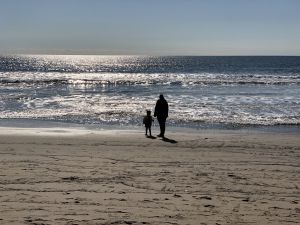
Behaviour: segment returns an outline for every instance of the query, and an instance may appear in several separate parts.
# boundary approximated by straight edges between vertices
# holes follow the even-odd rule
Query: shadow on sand
[[[175,140],[171,139],[165,137],[161,139],[163,140],[161,141],[172,143],[172,144],[179,143]]]
[[[177,140],[170,139],[165,137],[161,139],[162,141],[174,144],[179,142],[175,141]],[[153,136],[148,136],[147,134],[146,138],[153,139],[157,139],[157,138]]]
[[[156,137],[152,136],[147,136],[147,138],[154,139],[156,139]]]

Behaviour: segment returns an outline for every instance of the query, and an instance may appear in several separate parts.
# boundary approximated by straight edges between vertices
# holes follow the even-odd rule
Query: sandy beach
[[[9,225],[84,225],[117,224],[199,224],[203,225],[246,224],[275,225],[298,224],[300,220],[300,168],[300,141],[299,134],[249,133],[212,132],[206,133],[169,132],[167,140],[145,138],[143,131],[110,130],[102,131],[47,128],[32,129],[0,128],[0,224]]]

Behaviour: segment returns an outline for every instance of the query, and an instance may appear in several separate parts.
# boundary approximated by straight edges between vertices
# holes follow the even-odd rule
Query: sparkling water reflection
[[[230,126],[257,125],[300,125],[300,57],[153,57],[131,56],[45,56],[35,55],[33,56],[0,56],[0,119],[11,119],[15,118],[30,119],[39,119],[77,123],[94,124],[139,125],[146,109],[153,109],[159,93],[163,93],[170,104],[170,114],[169,123],[180,126],[200,126],[204,124],[226,124]]]

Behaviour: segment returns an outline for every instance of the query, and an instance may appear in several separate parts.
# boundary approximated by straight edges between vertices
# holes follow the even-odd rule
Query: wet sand
[[[270,224],[275,225],[298,224],[300,217],[300,141],[299,134],[245,133],[214,132],[208,133],[193,133],[177,132],[169,133],[168,140],[146,138],[142,131],[86,131],[62,129],[26,129],[0,128],[0,224],[11,225],[25,224],[30,225],[46,225],[50,224],[77,225],[123,224],[205,224],[209,225],[240,224]]]

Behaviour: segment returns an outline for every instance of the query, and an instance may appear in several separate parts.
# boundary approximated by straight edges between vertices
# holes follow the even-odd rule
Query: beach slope
[[[142,131],[75,131],[63,129],[23,129],[1,128],[0,140],[0,224],[11,225],[25,224],[32,225],[62,224],[67,225],[132,224],[205,224],[210,225],[223,224],[268,224],[277,225],[298,224],[300,216],[300,194],[299,190],[300,178],[300,141],[298,134],[246,133],[213,132],[207,133],[170,133],[167,140],[145,138]]]

